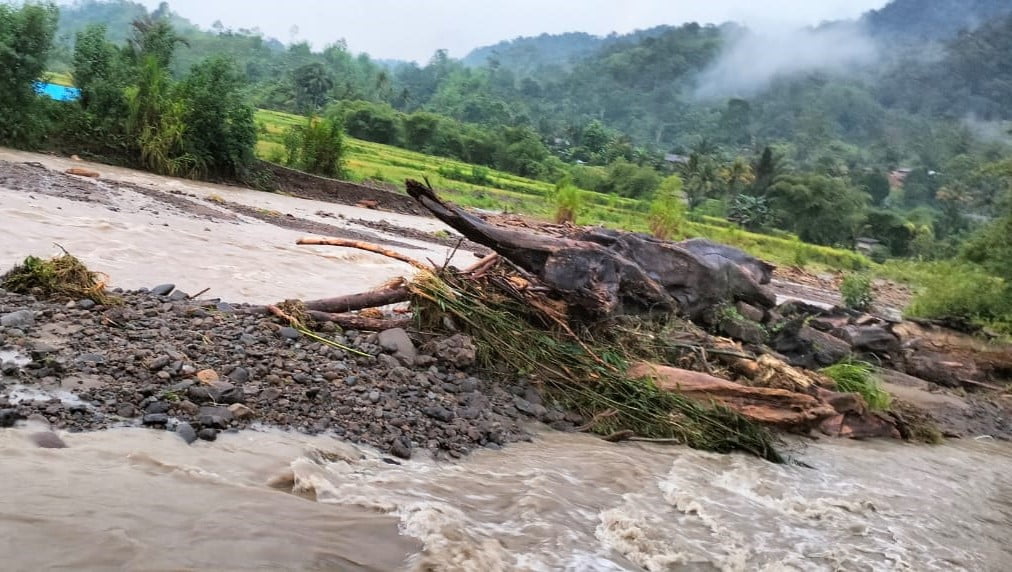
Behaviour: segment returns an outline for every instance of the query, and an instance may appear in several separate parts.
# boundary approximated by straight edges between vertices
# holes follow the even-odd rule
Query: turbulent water
[[[66,435],[67,449],[38,449],[28,441],[26,428],[0,432],[0,462],[5,476],[0,501],[0,544],[5,570],[74,569],[172,569],[575,570],[1007,570],[1012,563],[1012,548],[1007,544],[1012,520],[1012,449],[1006,444],[969,441],[933,448],[887,443],[822,442],[797,452],[812,468],[777,466],[748,457],[711,455],[676,447],[608,444],[587,436],[546,433],[529,443],[478,453],[455,465],[416,460],[395,467],[377,455],[329,438],[309,438],[269,431],[224,435],[216,442],[187,446],[173,434],[135,429]]]
[[[180,569],[457,570],[1009,570],[1012,563],[1012,445],[972,438],[937,447],[830,440],[792,444],[792,454],[812,467],[778,466],[740,455],[719,456],[673,447],[629,443],[614,445],[583,435],[542,432],[534,442],[478,452],[453,465],[420,459],[394,466],[375,453],[326,437],[311,438],[272,431],[223,434],[217,442],[186,445],[175,434],[126,428],[90,434],[62,434],[68,449],[40,449],[28,437],[40,427],[24,426],[0,432],[0,570],[80,569],[176,570]],[[192,291],[212,285],[213,294],[240,301],[271,301],[289,296],[312,297],[356,291],[405,270],[371,255],[327,253],[290,245],[299,234],[252,221],[218,223],[197,220],[128,193],[117,196],[118,207],[0,189],[0,264],[7,266],[27,254],[48,255],[56,241],[110,275],[115,284],[134,287],[171,280]],[[111,169],[124,178],[162,188],[180,188],[200,196],[228,192],[228,199],[313,217],[317,210],[339,211],[335,205],[182,182]],[[0,152],[0,159],[39,160],[64,168],[59,160]],[[404,218],[399,223],[423,226],[432,222]],[[371,211],[356,211],[353,216],[384,216]],[[434,249],[428,255],[440,260],[445,253]]]

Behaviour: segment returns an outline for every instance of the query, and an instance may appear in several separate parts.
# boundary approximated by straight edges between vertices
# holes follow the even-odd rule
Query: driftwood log
[[[341,313],[364,309],[384,306],[407,301],[410,297],[410,292],[404,285],[398,285],[345,296],[308,301],[304,304],[308,310],[324,313]]]
[[[563,238],[503,228],[490,224],[454,205],[442,201],[431,188],[416,181],[408,180],[407,192],[441,220],[471,240],[488,247],[540,281],[568,304],[574,315],[594,319],[625,313],[643,313],[655,310],[666,312],[676,311],[690,318],[696,318],[720,302],[739,300],[767,307],[775,305],[775,297],[762,286],[770,281],[772,266],[733,248],[698,239],[677,243],[661,240],[645,235],[598,228]]]
[[[703,403],[717,402],[739,412],[746,417],[758,422],[796,431],[804,431],[818,427],[823,421],[837,415],[837,411],[825,401],[811,395],[779,388],[753,387],[718,378],[704,373],[648,363],[638,363],[630,367],[629,377],[651,379],[659,389],[676,393]]]

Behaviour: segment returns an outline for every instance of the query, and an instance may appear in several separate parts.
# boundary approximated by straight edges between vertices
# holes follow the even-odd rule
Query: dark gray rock
[[[90,299],[85,298],[80,300],[76,302],[76,307],[83,310],[90,310],[96,306],[96,302]]]
[[[359,380],[358,376],[352,375],[345,378],[344,382],[346,386],[350,387],[354,387],[358,384]]]
[[[25,328],[33,326],[35,323],[35,315],[33,311],[25,309],[16,311],[0,316],[0,326],[11,328]]]
[[[200,430],[197,434],[198,438],[202,440],[209,441],[215,441],[218,434],[218,430],[211,428],[205,428]]]
[[[116,410],[116,414],[121,417],[127,418],[131,418],[137,416],[137,411],[135,407],[131,404],[120,404]]]
[[[52,432],[48,431],[32,433],[28,438],[40,448],[67,448],[66,444],[59,436]]]
[[[237,384],[243,384],[249,381],[250,377],[250,373],[246,368],[242,367],[237,367],[231,371],[228,376],[231,381]]]
[[[411,458],[412,454],[412,445],[410,439],[404,436],[400,436],[395,440],[390,449],[390,454],[396,457],[407,460]]]
[[[233,384],[228,382],[220,381],[216,381],[208,385],[207,389],[210,399],[216,403],[227,404],[242,403],[245,398],[244,392]]]
[[[176,432],[187,444],[191,444],[198,439],[197,434],[193,427],[189,423],[183,422],[176,426]]]
[[[213,401],[209,388],[205,386],[199,386],[195,385],[187,389],[187,395],[188,399],[197,404],[205,403]]]
[[[171,358],[167,355],[162,355],[150,361],[147,366],[150,371],[158,371],[162,369],[167,366],[171,362]]]
[[[77,358],[78,361],[86,363],[97,364],[105,363],[106,359],[105,357],[99,354],[95,353],[82,353]]]
[[[233,413],[226,407],[201,407],[198,413],[197,419],[197,423],[205,428],[225,429],[228,428],[230,423],[233,419]]]
[[[387,354],[381,354],[377,356],[377,360],[381,366],[385,369],[392,370],[398,367],[401,367],[401,363],[398,359],[391,355]]]
[[[465,407],[456,409],[456,415],[462,419],[471,420],[476,419],[481,415],[481,410],[477,407]]]
[[[156,401],[148,404],[145,408],[145,414],[157,414],[166,413],[169,411],[170,407],[169,403],[162,401]]]
[[[170,294],[175,288],[175,284],[162,284],[154,287],[150,290],[150,294],[158,296],[166,296]]]
[[[427,407],[422,411],[428,416],[443,422],[451,422],[454,418],[454,413],[445,407],[438,406],[436,407]]]
[[[721,333],[736,340],[755,345],[760,345],[766,342],[767,334],[765,328],[756,322],[745,319],[727,319],[721,321],[718,328]]]
[[[228,313],[235,313],[235,308],[231,304],[224,302],[220,302],[216,304],[216,308],[219,312]]]
[[[13,361],[7,361],[0,364],[0,371],[3,375],[12,376],[16,375],[20,370],[21,368],[19,364]]]
[[[2,409],[0,412],[0,428],[4,428],[11,427],[15,424],[19,417],[17,410],[13,409]]]
[[[520,411],[529,415],[536,415],[538,405],[531,402],[523,398],[519,397],[515,397],[513,404],[516,409]]]
[[[279,335],[283,338],[293,340],[299,339],[301,336],[300,332],[294,328],[290,327],[283,327],[279,329]]]
[[[774,337],[772,341],[772,348],[787,357],[790,364],[813,369],[833,365],[851,354],[850,345],[838,338],[805,325],[798,321],[793,320],[786,323]]]
[[[875,325],[871,326],[854,326],[845,326],[833,333],[848,343],[856,350],[886,354],[898,353],[900,347],[899,339],[884,327]]]
[[[189,299],[189,295],[185,292],[180,290],[176,290],[168,297],[172,301],[183,301]]]
[[[765,311],[760,308],[744,302],[738,302],[736,305],[738,312],[747,320],[760,323],[765,319]]]
[[[142,423],[147,426],[158,425],[166,425],[169,419],[167,414],[163,413],[155,413],[151,414],[145,414],[142,419]]]

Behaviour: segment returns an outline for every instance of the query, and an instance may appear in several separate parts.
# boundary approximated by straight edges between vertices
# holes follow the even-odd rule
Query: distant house
[[[891,189],[901,189],[907,177],[913,169],[907,168],[900,168],[889,172],[888,177]]]
[[[665,155],[664,160],[667,162],[675,164],[685,164],[689,162],[689,157],[682,155],[669,153]]]
[[[877,239],[865,237],[860,237],[855,239],[855,250],[864,254],[869,255],[881,245],[881,242]]]

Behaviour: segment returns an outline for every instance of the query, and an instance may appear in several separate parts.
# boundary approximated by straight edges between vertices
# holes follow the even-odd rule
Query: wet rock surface
[[[36,300],[32,297],[0,292],[0,315],[33,316],[33,325],[22,330],[22,319],[0,328],[0,355],[32,356],[32,360],[5,358],[0,383],[0,426],[9,426],[34,415],[50,423],[53,430],[75,432],[129,425],[175,431],[184,441],[214,440],[221,431],[273,426],[313,434],[329,434],[386,451],[396,458],[410,458],[415,451],[428,449],[438,457],[457,457],[475,447],[497,448],[508,442],[530,439],[522,424],[537,419],[548,422],[565,417],[560,411],[530,400],[538,394],[529,385],[474,377],[474,345],[462,335],[447,341],[415,345],[407,331],[376,334],[351,331],[328,334],[335,342],[369,355],[365,357],[301,336],[288,336],[272,318],[248,312],[243,304],[229,305],[227,312],[217,309],[221,302],[172,298],[170,284],[156,291],[116,292],[123,304],[82,309],[79,305]]]

